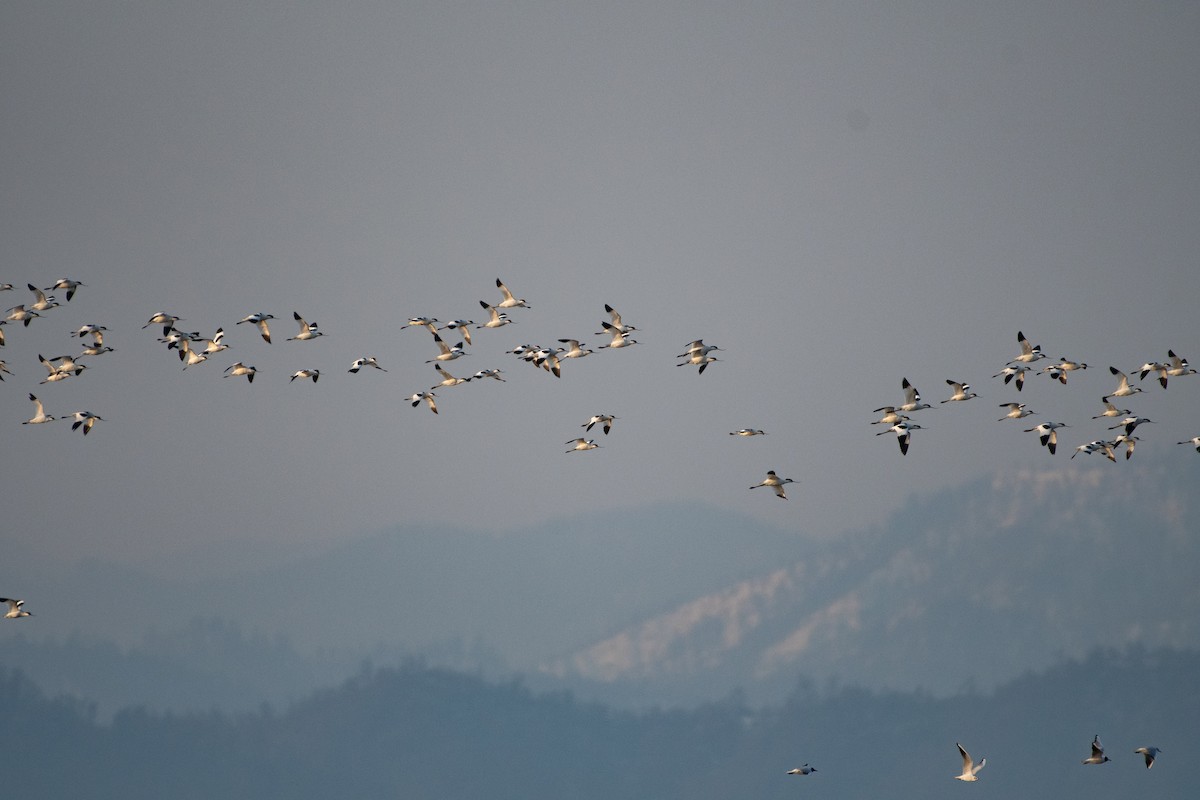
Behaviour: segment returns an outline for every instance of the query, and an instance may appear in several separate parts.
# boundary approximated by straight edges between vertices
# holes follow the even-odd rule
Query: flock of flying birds
[[[451,362],[468,355],[473,330],[494,329],[513,323],[508,310],[531,308],[526,300],[515,297],[501,279],[495,279],[502,298],[497,303],[478,302],[488,317],[483,323],[458,318],[444,323],[433,317],[410,317],[404,328],[427,328],[437,352],[425,363],[433,365],[438,382],[406,398],[414,408],[424,404],[437,415],[437,390],[486,379],[505,382],[501,368],[482,369],[466,377],[456,377],[447,368]],[[1133,454],[1138,426],[1154,422],[1112,402],[1146,391],[1132,384],[1126,372],[1108,367],[1118,384],[1102,400],[1104,410],[1092,418],[1116,422],[1108,428],[1119,433],[1079,445],[1072,455],[1101,453],[1115,462],[1117,450],[1124,447],[1126,460]],[[160,342],[176,355],[184,370],[201,365],[212,356],[230,349],[222,327],[210,335],[178,328],[182,316],[158,311],[141,327],[161,329]],[[89,323],[71,332],[72,337],[92,339],[78,356],[37,357],[48,373],[41,383],[55,383],[81,375],[88,366],[84,361],[114,350],[104,342],[105,325]],[[903,378],[904,403],[874,409],[883,416],[871,424],[888,426],[876,435],[896,434],[902,456],[908,454],[913,432],[924,427],[912,421],[911,414],[935,407],[924,401],[915,386]],[[0,323],[0,346],[5,346],[4,325],[15,322],[25,327],[60,305],[52,291],[63,291],[67,303],[84,283],[61,278],[45,290],[28,283],[33,301],[9,308]],[[594,354],[576,338],[560,338],[555,346],[523,344],[505,352],[558,378],[566,362]],[[1019,331],[1017,336],[1021,352],[993,376],[1022,392],[1028,371],[1046,355]],[[1152,375],[1165,390],[1170,379],[1198,373],[1171,349],[1165,362],[1147,361],[1136,372],[1142,381]],[[639,343],[629,335],[639,329],[626,323],[612,305],[603,306],[610,317],[596,334],[610,337],[599,349],[622,349]],[[23,424],[40,424],[59,419],[72,420],[72,428],[87,434],[104,418],[90,411],[78,411],[59,418],[47,413],[40,397],[29,393],[36,414]],[[712,354],[723,349],[698,339],[685,345],[677,367],[696,366],[700,374],[720,359]],[[1071,372],[1087,369],[1088,364],[1064,358],[1035,371],[1065,385]],[[1036,434],[1051,455],[1056,452],[1059,428],[1069,427],[1065,423],[1048,420],[1023,431]],[[234,323],[253,326],[264,341],[271,344],[273,314],[256,311]],[[296,333],[286,341],[309,341],[324,335],[316,323],[293,311]],[[947,380],[951,393],[941,404],[965,402],[979,397],[965,381]],[[963,771],[955,779],[975,782],[987,759],[976,762],[959,743]],[[768,487],[780,498],[786,500],[785,485],[797,482],[770,470],[762,481],[748,488]],[[606,437],[619,417],[605,413],[591,415],[582,425],[585,435],[597,425]],[[1023,402],[1004,402],[999,407],[1007,411],[998,421],[1024,419],[1037,413]],[[223,377],[243,377],[252,384],[259,370],[241,360],[224,367]],[[375,356],[360,356],[346,370],[352,375],[367,369],[387,372]],[[6,620],[33,616],[19,599],[0,598],[0,604],[7,604]],[[602,447],[595,440],[580,436],[566,441],[567,453],[587,451]],[[1081,763],[1091,765],[1109,762],[1097,735],[1091,743],[1091,755]],[[291,373],[288,381],[321,379],[321,369],[306,366]],[[1154,764],[1159,747],[1138,747],[1148,769]],[[745,428],[729,432],[732,436],[753,437],[766,434],[762,429]],[[818,770],[806,764],[786,774],[806,776]],[[449,330],[462,339],[451,346],[441,335]],[[1200,453],[1200,435],[1178,444],[1191,444]],[[0,381],[12,374],[0,359]],[[12,291],[12,284],[0,284],[0,291]]]
[[[1116,461],[1116,452],[1123,447],[1125,459],[1130,459],[1139,438],[1134,432],[1141,425],[1154,422],[1114,403],[1114,398],[1126,398],[1145,391],[1141,386],[1132,385],[1128,374],[1110,365],[1109,371],[1117,381],[1114,390],[1100,399],[1104,409],[1091,419],[1116,422],[1107,428],[1118,433],[1078,445],[1070,458],[1102,452],[1110,461]],[[882,417],[871,424],[890,426],[875,435],[896,434],[902,456],[907,454],[914,430],[923,429],[922,425],[912,422],[911,414],[934,406],[923,402],[920,394],[907,378],[902,378],[905,402],[875,409]],[[1023,390],[1026,376],[1034,363],[1047,358],[1040,347],[1032,344],[1022,332],[1018,330],[1017,337],[1021,352],[991,377],[1002,378],[1005,385],[1013,384],[1018,392]],[[1135,371],[1141,381],[1152,375],[1164,390],[1168,387],[1169,379],[1198,374],[1187,361],[1169,348],[1167,362],[1147,361]],[[1047,420],[1023,431],[1037,434],[1040,443],[1052,455],[1057,452],[1058,430],[1070,426],[1062,422]],[[1071,372],[1087,369],[1088,364],[1063,358],[1036,371],[1035,375],[1046,375],[1065,386]],[[968,383],[946,379],[953,393],[940,404],[963,402],[979,397]],[[1022,419],[1038,413],[1024,403],[1006,402],[998,405],[1007,412],[998,421]],[[1200,453],[1200,435],[1179,443],[1193,446]]]

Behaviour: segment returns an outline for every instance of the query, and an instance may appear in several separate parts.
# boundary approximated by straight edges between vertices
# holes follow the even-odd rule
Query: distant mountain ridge
[[[1196,489],[1200,472],[1195,458],[1162,464],[1062,465],[998,475],[912,501],[882,529],[846,537],[818,554],[691,600],[541,667],[548,675],[609,685],[614,695],[624,683],[667,697],[697,696],[705,686],[740,686],[758,698],[780,696],[802,675],[815,680],[950,693],[973,683],[988,686],[1103,646],[1142,645],[1187,648],[1200,646],[1200,585],[1193,576],[1200,559]]]
[[[1082,465],[1057,458],[1051,467],[985,477],[933,495],[915,497],[883,526],[825,541],[764,526],[745,516],[702,507],[667,504],[596,516],[566,517],[538,527],[501,534],[415,525],[370,536],[266,570],[189,583],[155,579],[123,566],[94,562],[30,577],[43,590],[32,625],[6,627],[6,664],[29,669],[48,690],[102,698],[105,709],[130,704],[245,707],[257,696],[277,703],[350,673],[367,658],[379,664],[424,654],[431,662],[496,676],[523,674],[538,688],[566,686],[585,696],[621,705],[694,704],[740,688],[756,703],[786,695],[800,679],[948,694],[968,686],[988,687],[1103,646],[1200,647],[1200,591],[1192,574],[1200,558],[1197,530],[1200,458],[1180,447],[1179,458]],[[98,657],[125,678],[101,686],[85,663]]]

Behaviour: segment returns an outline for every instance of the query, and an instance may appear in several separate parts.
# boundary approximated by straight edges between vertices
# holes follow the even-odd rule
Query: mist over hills
[[[188,581],[154,578],[123,566],[97,562],[39,566],[36,625],[5,625],[6,664],[29,670],[47,690],[87,697],[107,713],[130,703],[175,709],[251,708],[261,702],[285,703],[352,674],[365,661],[384,665],[414,656],[494,678],[519,674],[537,688],[561,687],[620,706],[693,705],[740,689],[752,703],[769,704],[786,695],[801,677],[818,683],[929,691],[942,696],[970,686],[988,687],[1106,645],[1200,647],[1200,591],[1191,574],[1200,554],[1195,524],[1200,460],[1183,448],[1167,457],[1118,463],[1055,460],[1045,467],[989,476],[937,494],[915,497],[884,526],[828,539],[772,529],[738,515],[672,504],[598,517],[576,517],[506,534],[414,525],[369,536],[323,554],[291,558],[270,569]]]
[[[504,800],[648,798],[702,800],[747,796],[780,797],[803,793],[828,798],[959,798],[966,789],[952,779],[959,769],[957,740],[988,764],[970,790],[984,797],[1046,796],[1071,800],[1194,797],[1197,783],[1189,761],[1197,746],[1199,653],[1135,649],[1101,652],[1007,683],[993,693],[971,692],[944,699],[913,692],[875,692],[852,687],[825,694],[803,685],[769,708],[752,709],[736,694],[694,709],[627,712],[580,701],[567,692],[535,693],[518,681],[492,682],[462,673],[410,664],[388,669],[365,669],[338,686],[316,692],[280,711],[265,708],[234,715],[211,713],[164,714],[131,707],[100,723],[86,701],[48,695],[25,675],[0,670],[0,728],[13,743],[0,758],[8,793],[25,798],[264,798],[484,798]],[[1113,763],[1090,767],[1079,764],[1098,732]],[[1134,749],[1145,744],[1163,748],[1155,769],[1146,770]],[[802,779],[784,773],[804,762],[819,769]]]

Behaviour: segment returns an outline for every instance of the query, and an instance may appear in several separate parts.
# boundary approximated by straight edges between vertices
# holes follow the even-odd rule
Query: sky
[[[1177,353],[1200,361],[1198,238],[1200,96],[1195,41],[1200,11],[1193,3],[879,2],[428,3],[22,2],[0,3],[0,284],[0,310],[33,299],[25,287],[71,277],[87,285],[26,328],[10,321],[0,353],[11,373],[0,386],[0,468],[6,536],[31,560],[102,558],[171,577],[257,566],[412,522],[505,532],[553,519],[682,500],[740,512],[804,537],[832,537],[880,523],[908,497],[990,473],[1069,461],[1074,446],[1108,433],[1091,419],[1116,383],[1109,373]],[[469,355],[446,366],[457,377],[499,367],[507,379],[438,389],[438,415],[403,399],[435,383],[431,334],[402,326],[409,316],[485,320],[479,301],[498,302],[497,277],[528,302],[505,328],[474,331]],[[1200,379],[1183,377],[1127,400],[1148,418],[1135,458],[1163,458],[1200,428],[1193,416]],[[640,344],[567,363],[557,379],[504,351],[574,337],[595,349],[606,302],[621,312]],[[225,331],[229,350],[185,371],[145,322],[158,310],[184,317],[184,330]],[[1064,387],[1032,373],[1022,394],[991,377],[1018,353],[1018,329],[1054,357],[1088,362]],[[900,402],[906,376],[937,409],[921,412],[908,456],[870,425],[876,407]],[[105,324],[113,352],[88,360],[85,374],[51,385],[37,360],[78,350],[69,332],[86,323]],[[1010,400],[1067,424],[1055,463],[1021,421],[996,422]],[[85,439],[64,422],[28,426],[32,390],[55,416],[87,409],[105,418]],[[594,452],[563,452],[597,412],[619,417]],[[703,375],[674,358],[694,338],[724,348]],[[786,503],[750,487],[771,468],[792,479]],[[293,310],[319,323],[323,338],[291,343]],[[274,314],[272,345],[237,320],[256,311]],[[980,398],[943,406],[948,379],[967,380]],[[254,384],[221,374],[236,359],[259,368]],[[32,594],[10,562],[0,592]],[[389,371],[346,372],[353,359],[370,354]],[[304,366],[322,369],[319,383],[287,380]],[[746,426],[769,432],[750,440],[727,435]]]

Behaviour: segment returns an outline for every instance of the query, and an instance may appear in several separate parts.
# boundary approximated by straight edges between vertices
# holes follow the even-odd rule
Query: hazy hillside
[[[883,527],[822,541],[763,527],[744,517],[677,505],[632,510],[602,518],[578,517],[504,534],[416,526],[371,536],[318,556],[283,559],[275,569],[182,583],[157,580],[123,567],[92,562],[37,576],[37,617],[3,627],[6,665],[28,669],[48,689],[95,699],[103,713],[133,702],[174,709],[249,708],[262,701],[280,704],[353,673],[365,659],[387,665],[412,656],[495,678],[520,673],[537,688],[568,687],[580,695],[627,707],[712,700],[740,687],[752,703],[774,703],[800,679],[902,689],[920,687],[942,696],[972,684],[984,688],[1099,647],[1136,643],[1200,648],[1200,588],[1192,574],[1200,556],[1196,527],[1200,458],[1181,447],[1174,458],[1116,463],[1054,459],[1047,468],[994,476],[931,496],[915,497]]]
[[[1002,475],[912,501],[880,531],[852,535],[814,555],[684,603],[544,666],[549,674],[610,684],[614,698],[633,686],[644,694],[682,698],[711,696],[716,687],[742,686],[759,701],[779,696],[801,675],[817,680],[951,693],[972,681],[985,687],[1097,647],[1133,644],[1200,647],[1200,586],[1193,575],[1200,558],[1196,486],[1200,484],[1200,460],[1185,457],[1142,464],[1135,459],[1128,463],[1066,463]]]
[[[1102,653],[1012,682],[993,694],[974,693],[948,698],[844,689],[825,697],[801,686],[786,702],[755,712],[734,697],[690,710],[619,712],[560,693],[537,694],[516,683],[491,683],[459,673],[415,667],[364,672],[335,689],[323,690],[279,713],[161,715],[128,708],[108,724],[98,724],[87,703],[49,698],[20,674],[0,674],[0,730],[11,745],[0,758],[7,793],[29,800],[179,798],[372,798],[526,800],[619,800],[727,800],[732,797],[790,797],[799,793],[833,799],[875,797],[921,800],[962,797],[966,790],[984,797],[1051,797],[1068,800],[1195,796],[1198,785],[1188,759],[1199,743],[1194,724],[1200,712],[1200,654],[1135,649],[1125,653]],[[970,790],[951,779],[959,770],[956,740],[989,762]],[[1098,732],[1114,762],[1094,767],[1079,764]],[[1132,750],[1146,744],[1163,748],[1158,765],[1147,771]],[[804,762],[819,769],[803,779],[784,774]]]

